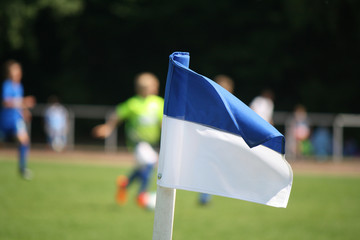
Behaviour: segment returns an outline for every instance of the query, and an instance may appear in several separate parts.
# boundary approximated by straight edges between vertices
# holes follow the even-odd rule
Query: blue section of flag
[[[261,144],[283,154],[285,141],[284,136],[280,133],[270,124],[262,118],[241,101],[212,80],[195,72],[188,68],[190,58],[189,53],[183,52],[176,52],[170,55],[169,69],[167,79],[165,95],[164,115],[204,125],[231,133],[242,137],[249,147],[253,147]]]

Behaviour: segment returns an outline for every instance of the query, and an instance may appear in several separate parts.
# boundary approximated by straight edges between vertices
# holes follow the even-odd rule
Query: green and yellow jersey
[[[120,104],[116,108],[116,113],[119,119],[125,121],[125,131],[127,138],[127,143],[130,147],[134,147],[135,144],[142,141],[148,142],[152,145],[157,145],[160,139],[161,123],[163,115],[164,99],[158,96],[152,95],[145,98],[137,95],[130,98],[126,101]]]

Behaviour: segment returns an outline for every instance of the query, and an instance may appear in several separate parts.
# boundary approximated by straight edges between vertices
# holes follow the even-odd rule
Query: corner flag
[[[290,165],[285,161],[284,150],[285,139],[275,128],[259,116],[242,102],[215,82],[189,69],[189,54],[184,52],[174,52],[170,57],[166,88],[158,176],[158,185],[162,187],[189,190],[245,200],[276,207],[286,207],[288,202],[292,184],[293,175]]]

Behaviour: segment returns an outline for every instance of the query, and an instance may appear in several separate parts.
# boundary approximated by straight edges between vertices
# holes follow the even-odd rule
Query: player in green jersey
[[[157,163],[158,155],[154,148],[158,146],[160,138],[161,123],[163,114],[163,108],[164,102],[163,98],[157,96],[159,87],[159,82],[157,78],[154,74],[146,72],[140,74],[135,77],[135,85],[136,95],[130,98],[124,102],[117,105],[115,112],[105,124],[96,126],[93,130],[94,137],[105,138],[109,136],[119,123],[125,121],[125,129],[127,145],[130,149],[134,151],[137,164],[135,168],[131,173],[129,177],[120,176],[118,179],[118,190],[116,198],[119,204],[124,204],[127,199],[127,188],[135,179],[140,179],[140,187],[137,198],[139,205],[145,207],[146,202],[145,197],[154,165]]]

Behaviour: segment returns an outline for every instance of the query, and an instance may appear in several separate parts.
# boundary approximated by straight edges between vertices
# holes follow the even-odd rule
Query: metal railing
[[[319,126],[332,128],[333,132],[333,161],[341,161],[343,157],[343,127],[360,127],[360,115],[348,114],[315,113],[308,113],[308,117],[310,126],[313,127]],[[95,119],[99,120],[103,119],[105,122],[116,107],[107,105],[65,105],[69,112],[68,149],[73,149],[75,145],[75,119]],[[287,136],[287,134],[290,130],[290,124],[293,114],[289,112],[274,112],[274,126],[284,126],[284,135]],[[118,131],[114,131],[104,142],[104,147],[105,151],[110,152],[118,151]],[[43,117],[45,109],[48,106],[45,104],[37,104],[37,106],[32,110],[33,116],[39,117]],[[288,155],[291,151],[286,151]],[[290,155],[290,159],[295,157]]]
[[[104,119],[105,122],[112,112],[113,112],[114,108],[113,106],[103,105],[65,105],[65,107],[68,111],[68,119],[67,148],[71,150],[74,149],[75,143],[75,119]],[[109,137],[105,139],[105,149],[108,151],[115,151],[117,148],[117,131],[114,131]],[[31,110],[34,117],[43,117],[46,109],[48,105],[46,104],[37,104],[35,108]],[[31,130],[32,128],[30,123],[29,130],[31,136]]]
[[[360,115],[350,114],[338,114],[334,120],[333,125],[333,157],[334,161],[341,161],[343,157],[343,129],[346,127],[360,127]]]

